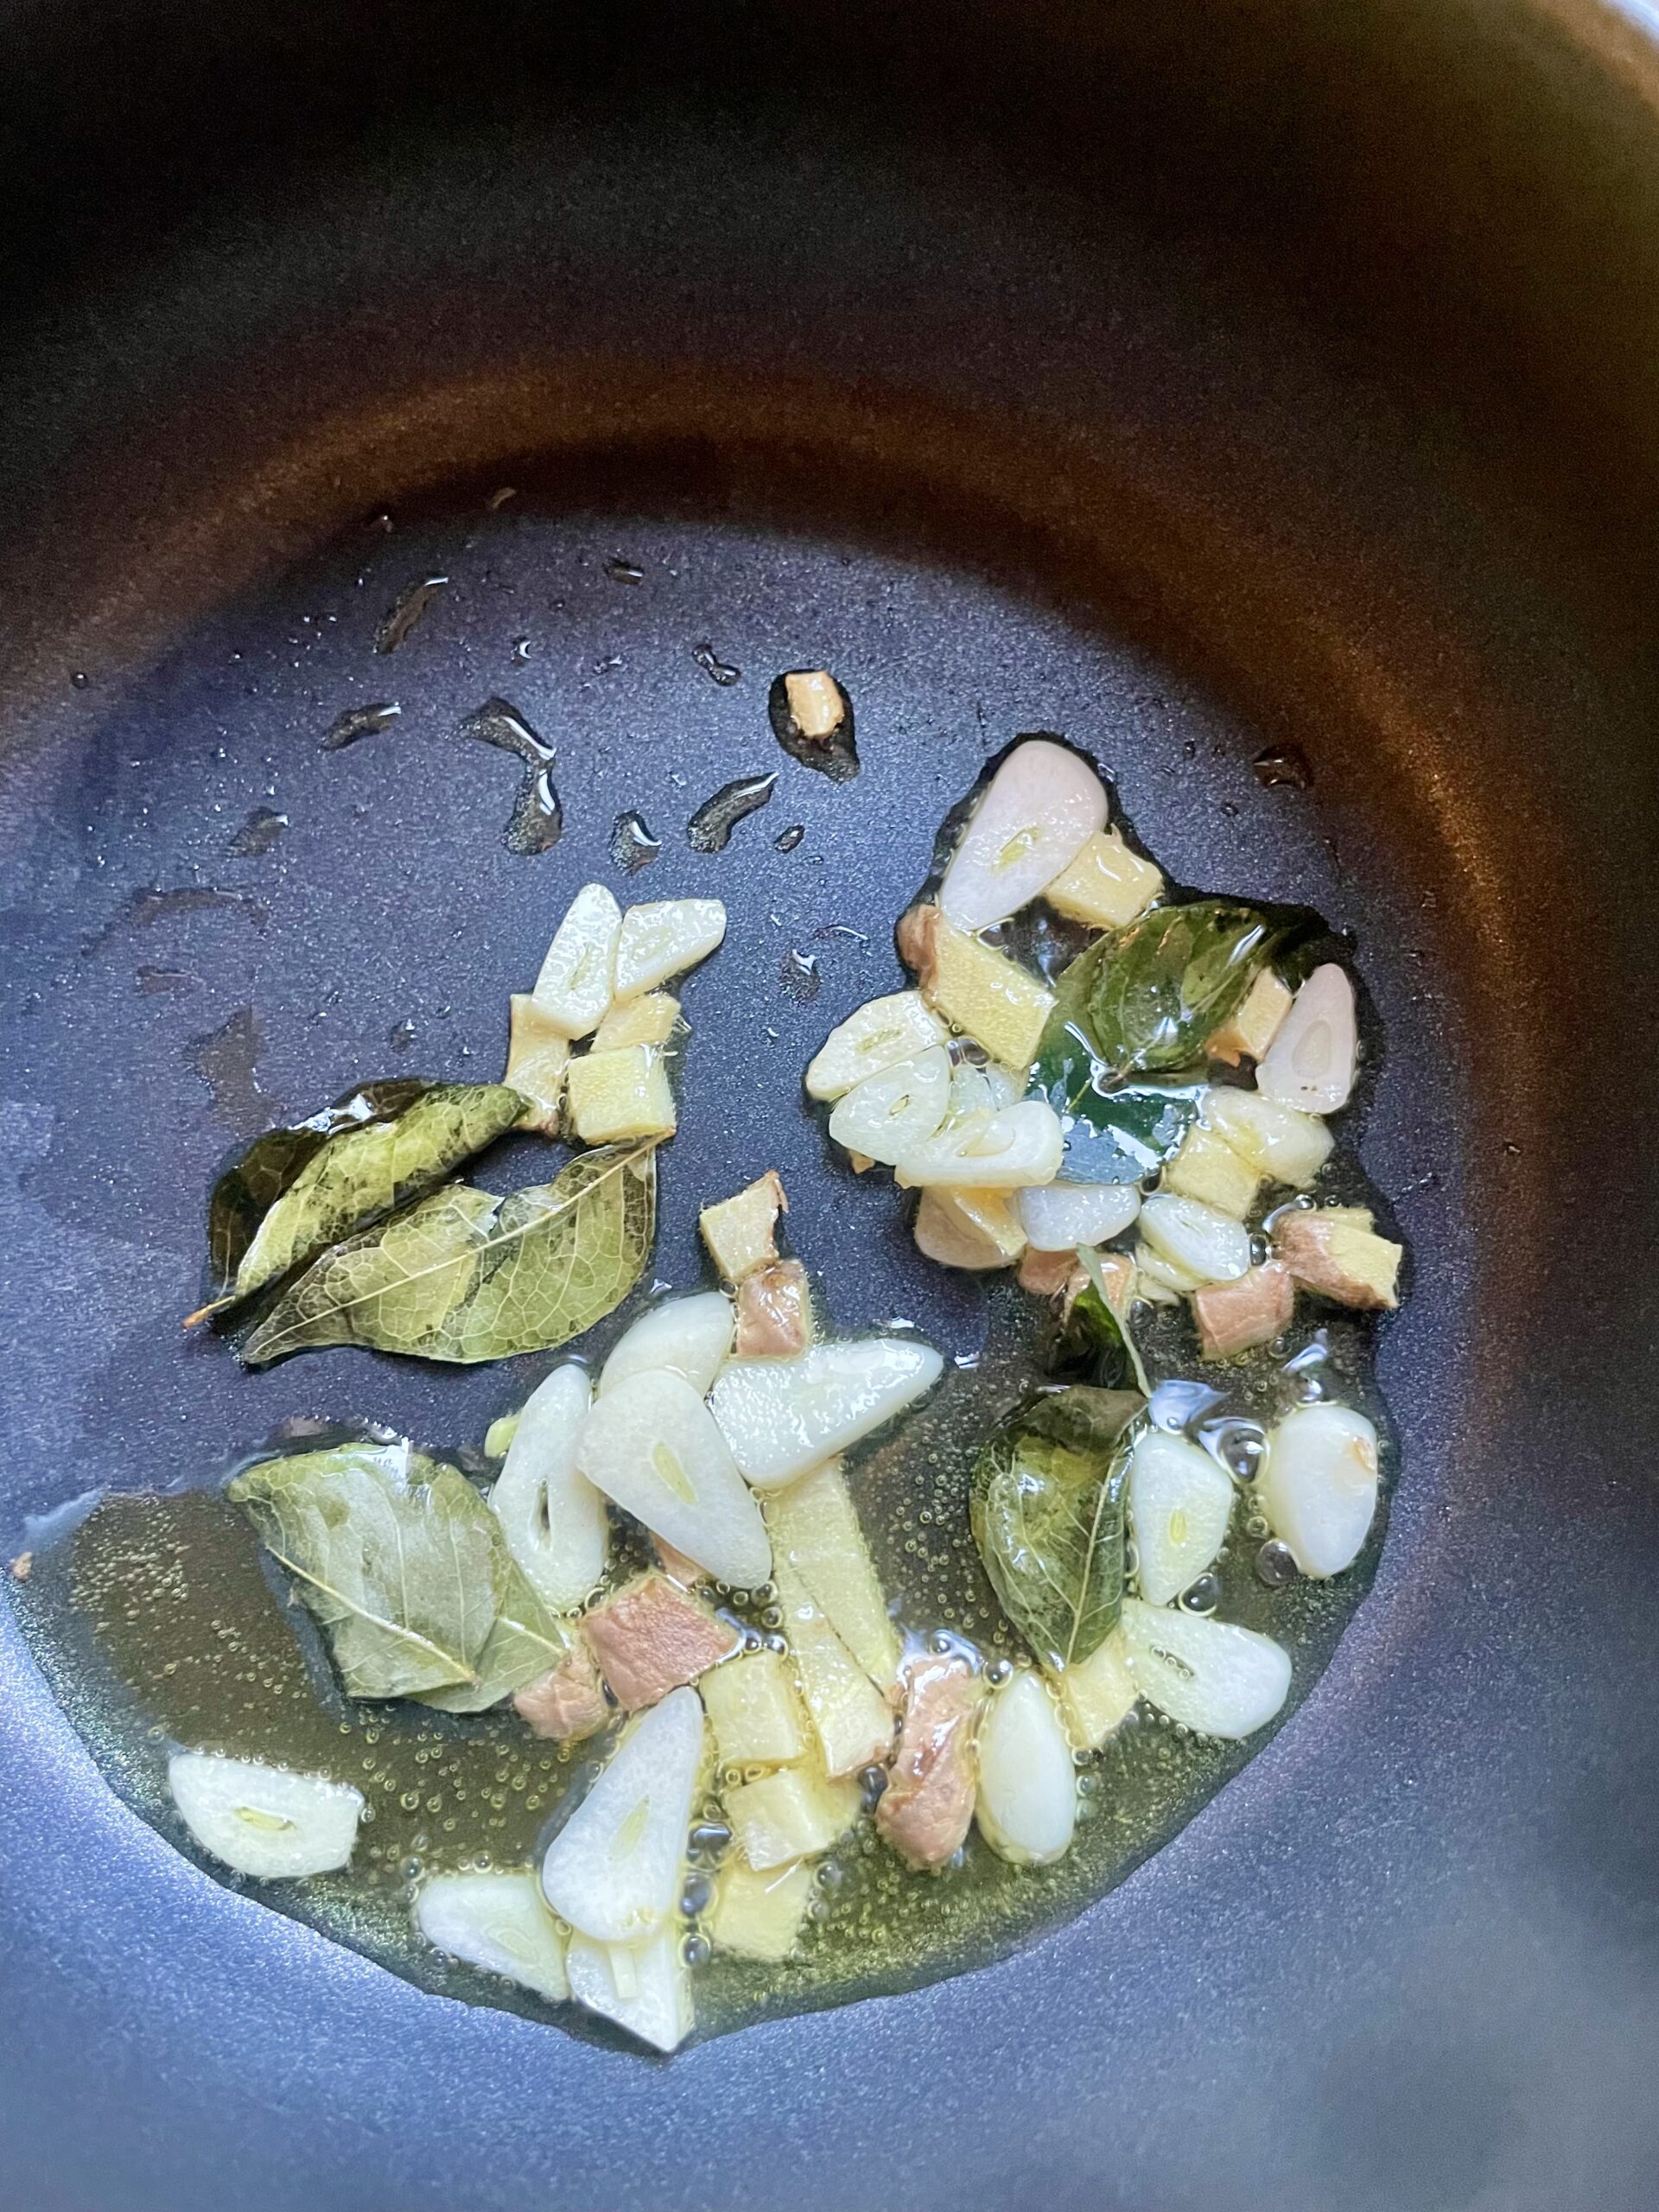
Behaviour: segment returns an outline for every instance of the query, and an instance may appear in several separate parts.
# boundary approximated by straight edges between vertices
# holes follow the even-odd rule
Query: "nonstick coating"
[[[9,3],[0,109],[0,597],[6,1432],[0,1535],[88,1484],[169,1480],[297,1410],[364,1411],[458,1440],[512,1400],[512,1372],[442,1374],[332,1353],[251,1380],[174,1326],[195,1288],[201,1192],[233,1138],[372,1073],[493,1073],[502,990],[524,982],[569,892],[607,861],[612,816],[638,805],[666,842],[634,895],[715,891],[733,908],[733,948],[702,976],[659,1269],[688,1279],[696,1200],[776,1163],[845,1320],[908,1311],[953,1351],[973,1348],[976,1299],[907,1260],[887,1193],[832,1173],[793,1083],[829,1021],[896,974],[884,932],[944,806],[1016,730],[1054,727],[1096,748],[1150,845],[1185,880],[1317,904],[1353,932],[1389,1045],[1363,1147],[1414,1247],[1414,1295],[1383,1343],[1405,1465],[1377,1586],[1308,1707],[1180,1838],[1071,1928],[987,1974],[643,2061],[429,1996],[203,1878],[111,1796],[0,1614],[0,2204],[20,2212],[627,2212],[627,2207],[1496,2212],[1650,2208],[1659,2167],[1659,1796],[1653,1435],[1654,640],[1659,65],[1631,21],[1580,4],[861,10]],[[823,658],[855,693],[865,774],[840,791],[781,759],[765,724],[771,675]],[[513,764],[447,733],[497,691],[558,744],[568,833],[537,860],[504,849]],[[778,766],[779,795],[715,859],[685,849],[690,807],[729,775]],[[403,584],[438,571],[453,582],[399,655],[376,660],[372,631]],[[340,755],[316,741],[343,706],[402,697],[402,723]],[[769,982],[788,946],[819,953],[823,992],[804,1008]],[[1262,789],[1252,755],[1291,742],[1308,756],[1312,790]],[[196,885],[251,900],[150,918],[134,893]],[[289,817],[263,858],[225,849],[257,806]],[[744,676],[721,689],[691,658],[704,640]]]

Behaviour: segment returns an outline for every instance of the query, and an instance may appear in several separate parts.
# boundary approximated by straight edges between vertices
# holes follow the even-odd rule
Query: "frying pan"
[[[0,1611],[0,2202],[22,2212],[397,2212],[746,2206],[1446,2212],[1651,2207],[1659,2190],[1659,1802],[1652,1427],[1656,557],[1659,542],[1659,54],[1650,11],[1575,0],[1157,0],[587,4],[9,0],[0,6],[0,611],[6,1424],[0,1535],[89,1484],[140,1488],[200,1471],[292,1412],[368,1413],[433,1437],[474,1436],[522,1383],[328,1353],[255,1378],[175,1328],[195,1287],[201,1192],[228,1142],[372,1073],[494,1073],[500,1009],[630,806],[664,840],[643,895],[713,891],[733,910],[732,950],[703,976],[658,1271],[690,1281],[696,1200],[776,1164],[845,1320],[907,1312],[951,1352],[972,1353],[978,1295],[909,1262],[887,1194],[833,1176],[795,1078],[829,1022],[893,976],[885,922],[925,871],[931,823],[1018,729],[1063,729],[1115,771],[1131,819],[1178,878],[1318,906],[1354,936],[1388,1043],[1363,1150],[1414,1247],[1415,1293],[1382,1346],[1403,1468],[1377,1585],[1305,1707],[1186,1831],[1080,1920],[989,1971],[642,2061],[429,1995],[201,1877],[111,1796]],[[865,773],[840,791],[780,760],[765,728],[770,675],[822,662],[854,693]],[[449,732],[490,694],[506,695],[558,750],[565,838],[535,859],[505,848],[515,766]],[[778,765],[779,795],[721,856],[690,852],[683,823],[716,784]],[[451,579],[398,653],[376,659],[374,626],[408,582]],[[399,702],[392,728],[331,755],[317,741],[346,707]],[[1252,759],[1294,743],[1312,786],[1263,788]],[[818,957],[815,1004],[769,985],[789,949]]]

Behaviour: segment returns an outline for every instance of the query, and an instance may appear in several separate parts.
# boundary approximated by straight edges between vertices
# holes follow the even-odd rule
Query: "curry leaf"
[[[1079,1089],[1103,1090],[1129,1075],[1188,1067],[1198,1058],[1205,1038],[1233,1012],[1284,934],[1283,928],[1255,908],[1222,900],[1198,900],[1152,909],[1126,928],[1099,939],[1065,971],[1057,990],[1057,1002],[1039,1048],[1039,1066],[1068,1052],[1075,1065],[1079,1044],[1096,1064]]]
[[[259,1366],[302,1350],[347,1344],[445,1361],[473,1363],[558,1347],[613,1311],[637,1282],[651,1250],[655,1226],[656,1166],[653,1145],[637,1143],[589,1151],[571,1160],[555,1181],[499,1198],[464,1185],[440,1192],[324,1253],[283,1295],[242,1348],[243,1359]]]
[[[477,1682],[425,1693],[423,1702],[454,1713],[484,1711],[556,1667],[571,1649],[570,1633],[541,1599],[500,1541],[505,1565],[505,1585],[497,1617],[476,1665]]]
[[[1073,1313],[1079,1325],[1090,1333],[1097,1350],[1097,1381],[1108,1389],[1131,1388],[1148,1397],[1152,1388],[1128,1321],[1121,1317],[1112,1303],[1098,1251],[1092,1247],[1078,1246],[1075,1255],[1090,1281],[1074,1302]]]
[[[402,1440],[386,1446],[364,1442],[260,1462],[232,1481],[226,1495],[247,1512],[265,1547],[292,1576],[298,1593],[320,1622],[348,1695],[383,1700],[476,1683],[507,1583],[506,1557],[495,1518],[477,1491],[454,1468],[418,1454]]]
[[[506,1085],[429,1084],[411,1078],[365,1085],[302,1124],[265,1133],[221,1179],[209,1205],[209,1250],[214,1291],[220,1305],[239,1301],[353,1231],[424,1193],[461,1162],[512,1128],[524,1111],[524,1100]]]
[[[969,1516],[976,1542],[1002,1608],[1040,1662],[1053,1671],[1088,1659],[1116,1626],[1121,1612],[1124,1577],[1124,1493],[1128,1460],[1119,1439],[1145,1407],[1140,1393],[1102,1390],[1078,1385],[1038,1395],[1016,1412],[987,1443],[974,1470]]]
[[[1110,1071],[1097,1059],[1079,1032],[1068,1029],[1063,1040],[1045,1040],[1044,1054],[1037,1065],[1034,1090],[1052,1103],[1066,1128],[1060,1179],[1097,1184],[1139,1181],[1153,1174],[1173,1156],[1199,1116],[1204,1084],[1181,1084],[1130,1083],[1111,1086]]]

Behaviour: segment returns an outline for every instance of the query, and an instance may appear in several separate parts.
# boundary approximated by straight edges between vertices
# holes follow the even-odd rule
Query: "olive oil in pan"
[[[359,1705],[340,1696],[308,1615],[277,1597],[244,1517],[213,1488],[175,1495],[108,1497],[65,1542],[40,1553],[13,1596],[32,1650],[113,1788],[207,1871],[429,1988],[527,2013],[609,2042],[611,2032],[570,2005],[551,2008],[507,1982],[447,1961],[415,1935],[410,1913],[417,1882],[433,1871],[528,1864],[570,1791],[591,1775],[607,1739],[560,1747],[531,1738],[511,1707],[457,1719],[409,1704]],[[1051,1867],[1009,1866],[972,1833],[958,1860],[933,1876],[913,1873],[877,1838],[868,1814],[821,1865],[799,1957],[776,1966],[711,1953],[690,1918],[699,2039],[756,2021],[906,1988],[988,1964],[1083,1910],[1177,1832],[1262,1745],[1198,1738],[1142,1707],[1102,1752],[1079,1760],[1079,1821],[1073,1848]],[[993,1666],[1019,1656],[969,1535],[968,1480],[984,1437],[1036,1380],[1033,1302],[1005,1281],[993,1287],[984,1354],[853,1469],[853,1491],[882,1581],[905,1634],[918,1643],[946,1626]],[[248,1883],[201,1856],[187,1837],[167,1793],[166,1755],[178,1744],[231,1753],[355,1783],[368,1803],[351,1867],[297,1883]],[[1268,1532],[1243,1484],[1213,1598],[1224,1618],[1271,1633],[1291,1653],[1295,1677],[1287,1715],[1313,1685],[1371,1580],[1383,1535],[1381,1513],[1356,1567],[1335,1580],[1270,1586],[1257,1565]],[[1226,1396],[1189,1431],[1237,1471],[1253,1430],[1304,1399],[1306,1371],[1262,1352],[1226,1373]],[[1317,1332],[1329,1395],[1376,1414],[1363,1326],[1335,1323]],[[1191,1361],[1173,1315],[1155,1313],[1142,1338],[1154,1378]],[[705,1836],[693,1853],[689,1901],[703,1901],[723,1832],[711,1798]],[[757,1592],[751,1630],[767,1632]],[[1384,1491],[1394,1466],[1385,1437]]]

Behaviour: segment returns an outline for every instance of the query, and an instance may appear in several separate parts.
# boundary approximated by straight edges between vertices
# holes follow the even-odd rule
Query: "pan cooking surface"
[[[784,2150],[800,2204],[1034,2205],[1645,2206],[1655,2152],[1643,2081],[1652,2035],[1652,1506],[1639,1481],[1648,1205],[1637,1137],[1650,1096],[1650,683],[1613,607],[1596,624],[1476,495],[1444,429],[1382,399],[1354,334],[1324,349],[1249,267],[1089,196],[899,130],[880,144],[748,100],[736,115],[662,110],[641,125],[454,130],[428,118],[314,162],[226,168],[195,213],[102,258],[70,257],[7,339],[6,762],[1,799],[8,1441],[0,1532],[92,1483],[142,1488],[311,1402],[448,1437],[476,1433],[504,1394],[487,1370],[442,1377],[327,1354],[254,1378],[173,1332],[194,1297],[205,1179],[234,1135],[372,1071],[493,1071],[501,978],[528,973],[569,891],[608,861],[614,816],[638,807],[664,846],[634,895],[715,889],[779,959],[830,921],[869,932],[821,941],[818,1001],[767,1000],[777,1079],[690,1055],[683,1126],[721,1182],[774,1160],[810,1217],[832,1185],[793,1084],[810,1045],[890,959],[882,931],[944,805],[1018,728],[1058,727],[1096,748],[1143,837],[1179,879],[1307,900],[1354,930],[1389,1053],[1364,1150],[1414,1249],[1418,1282],[1382,1359],[1407,1468],[1378,1583],[1313,1701],[1192,1828],[1094,1911],[988,1974],[715,2043],[660,2070],[429,1996],[201,1878],[111,1796],[3,1622],[8,1787],[0,1790],[0,1897],[14,2051],[0,2094],[9,2183],[34,2212],[196,2212],[235,2170],[259,2212],[771,2202]],[[950,1351],[976,1342],[975,1298],[906,1258],[886,1194],[836,1183],[869,1273],[829,1255],[848,1315],[906,1310]],[[779,762],[764,717],[770,675],[823,658],[855,694],[866,773],[843,791]],[[505,849],[518,764],[448,731],[494,693],[558,747],[565,841],[536,860]],[[683,823],[716,783],[778,765],[779,793],[715,859],[690,854]],[[690,1279],[692,1145],[681,1140],[658,1270]],[[737,1034],[748,969],[728,958],[698,982],[705,1037]],[[450,575],[399,651],[377,660],[372,636],[408,585]],[[347,706],[397,698],[404,715],[339,753],[318,742]],[[1313,764],[1311,791],[1261,789],[1251,757],[1292,741]],[[743,680],[718,686],[692,658],[704,643]]]

